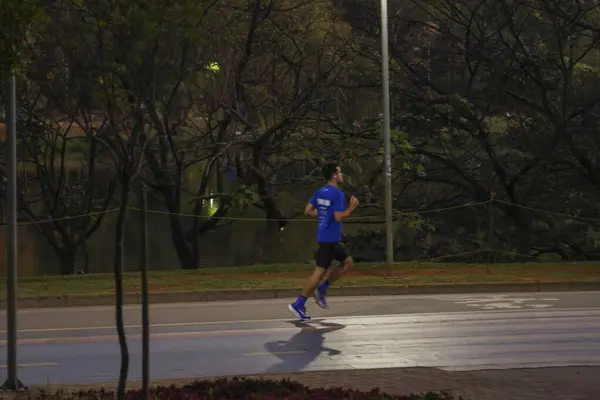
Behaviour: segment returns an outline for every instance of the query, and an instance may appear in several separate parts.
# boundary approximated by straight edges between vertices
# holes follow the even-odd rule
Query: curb
[[[600,282],[531,282],[526,283],[499,283],[453,284],[387,286],[335,287],[330,289],[329,294],[333,296],[370,296],[393,295],[437,294],[502,293],[565,291],[600,291]],[[220,290],[169,292],[150,292],[149,297],[150,304],[247,300],[296,298],[300,289],[294,289]],[[51,297],[35,297],[19,298],[18,303],[19,309],[62,307],[111,306],[115,301],[114,294],[103,294],[101,295],[70,295]],[[134,305],[141,304],[141,297],[139,293],[129,293],[124,295],[124,305]],[[6,310],[6,299],[1,299],[0,304],[0,309]]]

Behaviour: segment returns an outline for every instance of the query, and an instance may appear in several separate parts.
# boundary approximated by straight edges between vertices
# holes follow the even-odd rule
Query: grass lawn
[[[501,282],[600,282],[600,263],[557,263],[491,264],[439,263],[416,263],[407,262],[395,264],[390,277],[390,269],[380,263],[358,263],[352,272],[336,284],[337,286],[404,285]],[[281,264],[244,267],[210,268],[191,271],[150,271],[150,291],[178,291],[232,289],[264,289],[301,288],[313,267],[308,264]],[[92,275],[32,277],[19,279],[18,297],[70,295],[75,294],[98,294],[115,293],[112,274],[90,274]],[[140,287],[139,273],[125,273],[124,278],[125,292],[138,292]],[[5,282],[0,283],[0,298],[5,298]]]

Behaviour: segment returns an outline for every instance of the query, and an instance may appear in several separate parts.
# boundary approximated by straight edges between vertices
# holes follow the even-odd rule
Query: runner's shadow
[[[325,322],[318,322],[318,320],[312,320],[311,323],[319,325],[320,327],[315,326],[299,321],[288,321],[300,329],[300,331],[286,341],[281,340],[269,342],[264,345],[266,350],[280,358],[281,362],[268,368],[264,373],[273,373],[296,372],[302,370],[311,363],[318,358],[321,353],[326,352],[330,356],[340,355],[340,351],[323,346],[325,338],[324,334],[345,328],[345,325]]]

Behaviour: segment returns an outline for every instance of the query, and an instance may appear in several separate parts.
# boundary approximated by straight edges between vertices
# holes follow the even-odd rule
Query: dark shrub
[[[450,394],[440,393],[413,394],[406,396],[390,395],[375,389],[368,392],[338,388],[319,388],[313,389],[296,382],[287,379],[279,381],[259,379],[237,378],[230,379],[219,379],[212,381],[198,381],[182,386],[161,386],[151,389],[151,398],[169,400],[455,400]],[[91,400],[112,400],[116,397],[113,392],[102,390],[81,391],[76,394],[67,394],[63,392],[58,392],[54,394],[42,393],[20,397],[21,399],[54,400],[60,399],[65,400],[84,399]],[[130,390],[125,397],[129,400],[143,400],[142,390]]]

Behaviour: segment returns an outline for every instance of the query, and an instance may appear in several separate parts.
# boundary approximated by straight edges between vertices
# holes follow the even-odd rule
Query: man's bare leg
[[[327,271],[321,283],[317,286],[317,290],[313,291],[313,295],[318,305],[323,308],[329,308],[325,298],[326,293],[331,284],[338,280],[350,270],[353,266],[353,261],[352,257],[347,257],[343,262],[342,266],[335,267],[330,267]]]
[[[305,320],[310,318],[310,316],[306,315],[306,310],[305,305],[307,298],[312,295],[319,284],[324,278],[326,274],[327,270],[321,267],[315,267],[315,270],[309,278],[301,294],[294,303],[290,304],[288,308],[295,315],[299,318]]]
[[[328,270],[324,268],[319,267],[315,267],[313,274],[309,278],[308,282],[306,283],[304,288],[301,294],[304,297],[310,297],[318,285],[323,281],[324,277],[328,274]]]
[[[353,267],[353,261],[352,257],[348,257],[343,261],[342,265],[338,266],[335,268],[330,268],[328,269],[324,279],[321,283],[322,284],[328,281],[329,285],[340,279],[343,276]]]

